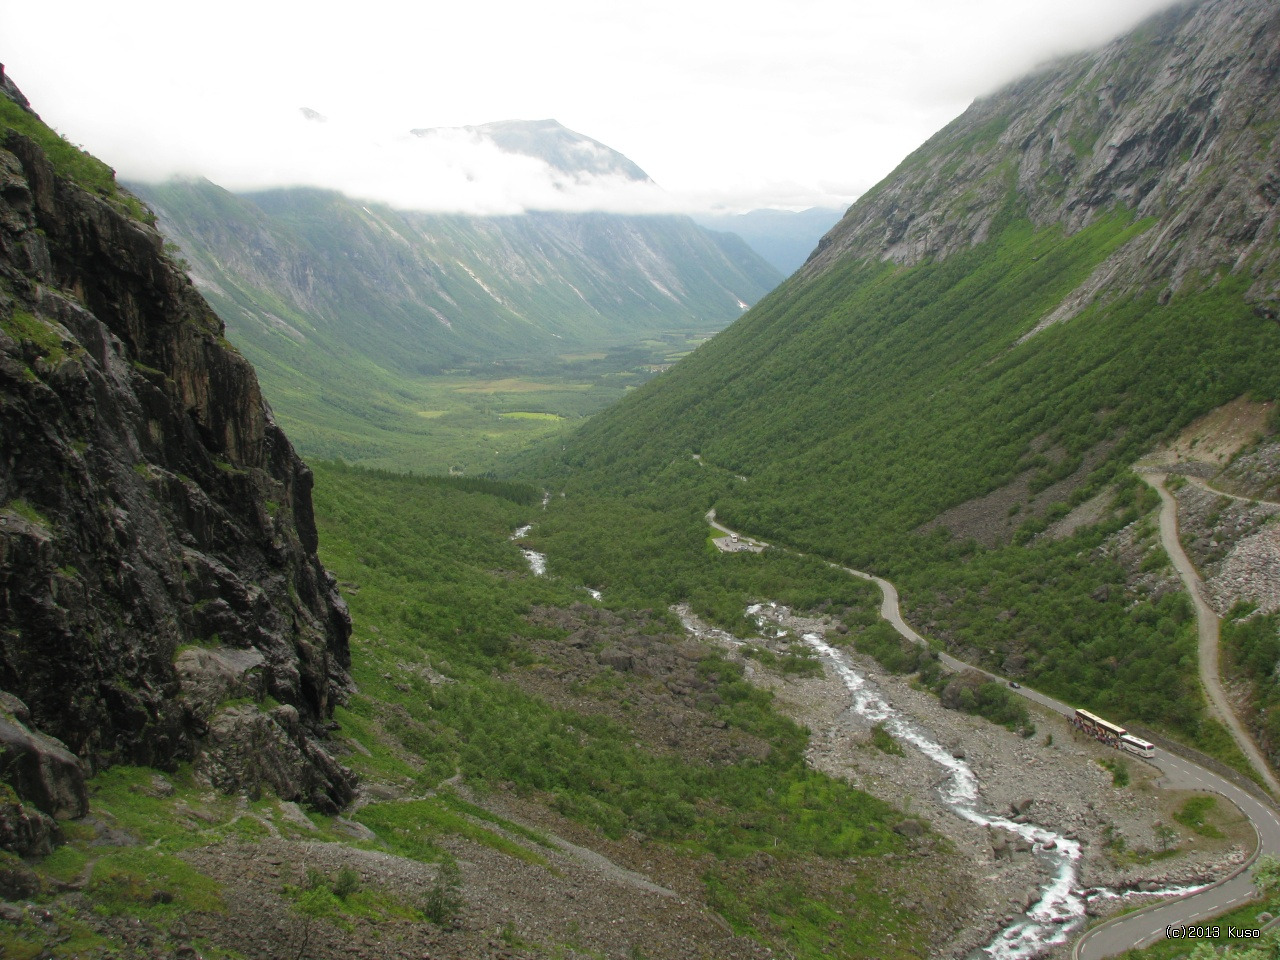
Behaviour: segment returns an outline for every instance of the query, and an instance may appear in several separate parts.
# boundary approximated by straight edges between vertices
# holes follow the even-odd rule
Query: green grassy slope
[[[136,184],[131,187],[161,214],[161,226],[180,246],[221,306],[232,335],[247,334],[264,349],[274,344],[256,326],[300,342],[279,320],[309,336],[322,330],[330,341],[404,375],[429,373],[490,360],[556,355],[571,347],[637,341],[648,333],[679,329],[700,330],[724,325],[741,313],[740,301],[755,303],[780,277],[740,242],[704,231],[684,217],[545,213],[492,217],[410,213],[315,189],[286,189],[236,196],[206,181],[173,181],[158,185]]]
[[[558,672],[547,650],[566,646],[566,632],[541,614],[585,609],[582,586],[567,578],[533,576],[510,535],[517,526],[543,518],[534,487],[473,479],[418,478],[318,463],[314,504],[325,563],[338,577],[353,612],[352,673],[358,687],[337,715],[343,761],[358,770],[371,800],[348,814],[376,835],[359,841],[334,817],[290,818],[275,797],[224,799],[193,779],[189,766],[166,772],[120,766],[99,774],[91,783],[96,824],[68,824],[67,843],[47,858],[19,866],[43,882],[28,898],[57,917],[57,933],[31,919],[0,925],[0,953],[7,957],[76,956],[112,945],[111,924],[129,923],[160,943],[192,937],[185,924],[197,924],[204,956],[239,956],[210,932],[265,922],[280,929],[298,914],[324,924],[375,923],[360,934],[393,940],[411,926],[449,923],[433,913],[429,892],[398,889],[367,859],[335,901],[326,895],[334,873],[296,885],[317,843],[358,846],[429,863],[452,863],[463,839],[555,873],[545,833],[489,813],[489,800],[548,811],[553,828],[565,817],[579,841],[617,857],[618,844],[638,849],[657,883],[687,878],[679,896],[709,905],[739,933],[797,959],[927,956],[937,916],[960,895],[935,896],[930,884],[959,874],[957,857],[931,835],[913,842],[892,830],[904,813],[844,782],[813,771],[804,760],[809,731],[775,713],[769,694],[744,680],[742,668],[708,650],[699,667],[708,693],[686,713],[725,737],[744,737],[758,747],[713,761],[679,754],[635,728],[660,681],[607,670],[593,680],[566,680],[560,703],[532,693],[522,681]],[[259,901],[238,900],[237,886],[189,857],[209,847],[222,859],[229,846],[270,838],[291,844],[274,850],[274,889],[288,898],[279,916],[237,915]],[[609,611],[662,647],[680,641],[681,629],[666,616],[611,602]],[[469,901],[465,888],[458,895],[473,923],[510,921],[490,903]],[[788,564],[765,560],[755,577],[784,596]],[[557,944],[526,944],[528,956],[564,956]],[[860,607],[871,595],[858,583],[846,590],[846,600]],[[14,868],[18,859],[0,851],[0,872]],[[77,883],[74,905],[63,900],[66,883]],[[586,660],[608,641],[599,633]]]
[[[656,538],[677,508],[695,515],[713,506],[724,521],[754,535],[885,575],[902,585],[905,605],[920,626],[975,660],[1120,717],[1170,729],[1226,756],[1220,728],[1206,719],[1195,675],[1193,628],[1185,602],[1140,585],[1165,563],[1158,549],[1142,564],[1116,552],[1120,539],[1147,550],[1152,502],[1129,478],[1129,466],[1141,453],[1200,415],[1241,395],[1280,396],[1280,333],[1272,290],[1280,248],[1273,228],[1249,211],[1276,147],[1268,125],[1278,107],[1263,55],[1246,42],[1250,29],[1277,30],[1265,6],[1253,0],[1219,0],[1159,18],[1098,54],[1076,57],[983,101],[925,145],[850,210],[810,263],[737,322],[672,369],[519,469],[554,481],[569,494],[541,535],[581,545],[573,564],[602,578],[626,579],[627,556],[652,540],[693,562],[679,537]],[[931,523],[946,511],[1013,488],[998,520],[1023,517],[1009,545],[982,548]],[[1052,522],[1102,492],[1094,524],[1063,539],[1039,536]],[[621,544],[591,546],[620,496],[648,512],[607,535]],[[1217,91],[1213,118],[1201,103],[1183,109],[1182,89],[1208,84]],[[1068,302],[1078,306],[1064,322],[1037,328]],[[1044,507],[1021,512],[1040,491],[1051,491]],[[1099,107],[1101,89],[1124,90]]]
[[[1280,390],[1280,327],[1255,313],[1232,278],[1186,291],[1162,306],[1152,297],[1136,297],[1097,307],[1018,346],[1017,339],[1113,249],[1144,228],[1120,211],[1069,239],[1012,217],[994,241],[943,262],[908,268],[846,264],[805,285],[793,279],[732,328],[583,428],[552,462],[541,463],[572,494],[544,535],[574,540],[579,564],[605,579],[623,577],[647,531],[663,527],[674,504],[690,504],[693,514],[714,505],[723,520],[746,531],[900,580],[907,605],[972,656],[999,670],[1016,657],[1017,674],[1069,699],[1181,733],[1211,749],[1225,748],[1217,727],[1205,718],[1195,677],[1194,627],[1184,603],[1140,599],[1124,589],[1125,570],[1100,554],[1102,538],[1155,507],[1126,479],[1128,463],[1153,440],[1246,391],[1274,397]],[[1030,472],[1034,488],[1072,472],[1090,452],[1101,459],[1091,478],[1059,509],[1022,525],[1019,544],[1108,483],[1120,483],[1117,510],[1106,523],[1063,542],[1049,540],[988,551],[917,528],[941,512]],[[600,529],[619,493],[656,506],[648,516],[609,532],[609,550],[572,528]],[[1036,452],[1047,447],[1064,451],[1057,463]]]
[[[747,477],[718,502],[722,516],[746,527],[845,560],[893,571],[919,551],[921,541],[903,535],[940,513],[1039,465],[1034,442],[1043,437],[1066,448],[1069,463],[1103,441],[1115,443],[1104,475],[1155,437],[1248,390],[1272,396],[1280,389],[1280,371],[1271,361],[1280,349],[1280,328],[1245,304],[1239,284],[1231,281],[1180,295],[1164,306],[1145,296],[1098,308],[1017,346],[1016,340],[1116,247],[1144,227],[1119,213],[1070,238],[1014,220],[993,242],[940,263],[907,268],[846,264],[811,283],[788,282],[749,315],[619,406],[587,424],[559,460],[566,475],[636,489],[677,459],[698,452],[706,461]],[[1070,470],[1044,463],[1045,480]]]
[[[316,506],[323,558],[347,588],[354,620],[353,675],[361,692],[339,716],[344,728],[372,748],[368,756],[351,758],[363,776],[429,788],[460,772],[474,789],[511,788],[613,838],[638,830],[681,857],[714,857],[704,879],[709,900],[740,931],[798,957],[918,955],[923,929],[918,916],[872,888],[886,882],[883,859],[902,850],[902,840],[889,829],[902,815],[877,799],[810,769],[803,758],[807,732],[773,712],[769,696],[742,680],[741,669],[713,656],[718,705],[710,708],[717,718],[768,743],[764,757],[710,765],[645,744],[622,722],[557,708],[523,691],[512,680],[544,670],[530,642],[543,636],[562,641],[564,632],[541,624],[530,615],[545,606],[568,608],[585,597],[580,584],[568,578],[531,576],[509,534],[516,526],[546,516],[529,502],[532,489],[413,478],[318,464]],[[843,887],[832,891],[805,879],[782,884],[754,879],[740,868],[748,858],[765,851],[784,865],[821,873],[838,864]],[[756,580],[784,595],[791,562],[767,563]],[[456,682],[430,684],[416,668],[430,664]],[[858,583],[844,591],[850,604],[870,598]],[[627,686],[606,695],[624,700],[623,716],[632,709]],[[362,812],[362,821],[393,834],[392,826]],[[887,948],[882,931],[893,930],[898,943]],[[626,599],[610,599],[612,608],[626,610]]]

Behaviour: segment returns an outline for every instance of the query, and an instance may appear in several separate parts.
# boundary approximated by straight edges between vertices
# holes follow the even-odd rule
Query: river
[[[1028,842],[1042,869],[1037,900],[1024,912],[1005,925],[987,945],[969,954],[970,960],[1031,960],[1067,943],[1082,927],[1090,898],[1130,897],[1105,890],[1083,891],[1078,887],[1082,844],[1034,823],[1021,823],[990,811],[983,801],[979,779],[967,761],[953,756],[936,734],[895,708],[873,681],[852,666],[846,654],[828,644],[820,633],[804,633],[801,640],[824,660],[849,694],[852,712],[873,724],[879,724],[900,743],[918,751],[945,773],[936,788],[940,804],[954,815],[977,825],[1006,832]],[[748,642],[699,621],[686,608],[678,607],[677,612],[687,632],[696,637],[736,645]],[[770,603],[752,605],[746,612],[765,634],[781,635],[774,617],[789,614],[786,608]],[[1172,896],[1200,888],[1181,888],[1151,892],[1150,896]]]
[[[898,741],[913,747],[946,772],[937,789],[943,805],[957,816],[976,824],[1009,832],[1033,844],[1033,852],[1042,863],[1046,879],[1040,888],[1040,899],[976,955],[1003,960],[1026,960],[1046,952],[1051,948],[1065,943],[1085,916],[1086,900],[1077,892],[1078,866],[1082,852],[1080,844],[1033,823],[1020,823],[984,810],[977,776],[965,761],[952,756],[934,735],[900,713],[882,695],[874,683],[851,666],[842,653],[829,645],[819,634],[805,634],[802,641],[826,660],[849,692],[854,712],[873,723],[880,723]]]
[[[974,824],[1009,833],[1029,843],[1044,873],[1037,900],[1024,912],[1005,925],[986,946],[971,953],[968,960],[1031,960],[1067,943],[1084,923],[1088,898],[1130,897],[1100,888],[1086,893],[1079,889],[1080,842],[1033,823],[1021,823],[989,811],[983,802],[978,777],[966,760],[954,756],[933,733],[895,708],[872,681],[853,667],[844,653],[828,644],[820,633],[804,633],[801,639],[827,663],[849,693],[852,711],[872,724],[881,724],[897,741],[916,749],[945,772],[936,788],[941,804],[955,815]],[[687,632],[696,637],[739,646],[745,642],[723,630],[704,625],[683,606],[676,609]],[[787,608],[771,603],[751,605],[746,611],[764,632],[772,614],[788,614]],[[546,575],[547,556],[527,548],[520,548],[534,575]],[[1143,896],[1161,897],[1193,892],[1199,886],[1155,891]],[[518,528],[509,539],[518,541],[530,534],[532,523]],[[601,594],[592,588],[586,588],[596,600]]]
[[[547,566],[547,556],[529,548],[521,548],[521,552],[528,563],[532,572],[537,576],[542,576],[546,574]],[[511,536],[509,540],[517,541],[527,536],[532,529],[533,524],[527,524],[518,528]]]

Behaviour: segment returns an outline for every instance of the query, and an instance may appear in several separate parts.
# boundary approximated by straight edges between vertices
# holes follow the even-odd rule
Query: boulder
[[[0,785],[0,849],[15,853],[22,857],[41,857],[51,853],[56,842],[60,841],[60,832],[56,822],[46,814],[20,803],[12,793]],[[0,899],[6,898],[15,899],[33,895],[28,893],[15,892],[13,877],[0,876]],[[6,884],[10,890],[6,894]],[[1,864],[0,873],[4,873]]]
[[[0,689],[0,715],[7,714],[14,717],[18,721],[25,724],[30,722],[30,712],[25,703],[17,697]]]
[[[920,820],[913,818],[906,818],[894,825],[893,831],[902,836],[910,838],[917,838],[923,836],[926,830],[925,826]]]
[[[34,806],[43,813],[58,819],[83,817],[88,809],[88,797],[83,769],[79,760],[60,741],[30,729],[13,715],[7,718],[0,714],[0,780],[12,787],[19,799]]]
[[[632,654],[617,647],[611,647],[601,652],[598,659],[602,664],[620,672],[631,672],[634,667],[634,659]]]
[[[19,861],[7,861],[0,861],[0,900],[18,901],[34,898],[40,893],[41,885],[39,878],[31,868]]]
[[[190,647],[181,651],[175,661],[183,698],[198,723],[205,723],[219,704],[225,701],[245,697],[260,701],[266,694],[264,670],[266,659],[258,649]]]
[[[319,829],[298,805],[291,801],[282,801],[279,805],[281,820],[299,827],[308,831],[313,832]]]
[[[977,689],[987,682],[987,676],[973,670],[965,670],[951,679],[943,688],[939,696],[941,704],[947,709],[956,710],[960,709],[965,700],[965,694],[972,696]]]
[[[148,785],[144,791],[147,795],[158,798],[162,798],[171,796],[176,792],[174,786],[167,778],[160,774],[153,774]]]
[[[196,757],[195,772],[197,778],[224,792],[245,794],[256,799],[269,790],[285,800],[307,802],[323,812],[333,813],[355,798],[355,775],[331,757],[302,728],[296,708],[284,705],[264,714],[255,705],[241,705],[222,710],[211,719]]]
[[[358,840],[369,842],[377,839],[377,834],[372,830],[359,822],[340,817],[335,817],[334,822],[335,829]]]

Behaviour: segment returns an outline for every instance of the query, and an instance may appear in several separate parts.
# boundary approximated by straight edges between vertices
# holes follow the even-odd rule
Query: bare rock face
[[[255,706],[269,698],[293,711],[285,737],[295,754],[288,777],[253,776],[243,781],[232,764],[216,780],[224,790],[259,789],[264,782],[294,798],[336,808],[352,798],[353,777],[323,751],[324,728],[348,686],[350,619],[332,578],[317,561],[310,474],[270,415],[251,367],[224,339],[222,323],[163,251],[162,237],[113,196],[97,196],[62,174],[34,141],[0,126],[0,686],[23,701],[30,720],[0,719],[0,743],[12,744],[25,735],[58,739],[89,773],[118,761],[167,768],[226,747],[221,737],[211,748],[210,727],[220,701],[246,697],[261,726],[281,726]],[[23,779],[3,775],[28,802],[45,811],[47,802]]]
[[[29,710],[19,698],[0,689],[0,849],[24,856],[42,856],[50,851],[61,835],[56,819],[82,816],[88,809],[88,797],[81,763],[60,741],[30,730],[26,725],[30,718]],[[0,868],[0,897],[11,899],[4,894],[7,881],[14,880]]]
[[[1212,271],[1246,272],[1250,300],[1268,317],[1280,316],[1280,252],[1273,240],[1280,220],[1280,141],[1269,133],[1280,118],[1280,13],[1272,0],[1198,0],[1168,9],[1099,51],[1069,58],[979,101],[904,161],[891,176],[863,197],[822,241],[804,269],[817,273],[844,259],[884,261],[910,265],[941,259],[987,240],[1010,213],[1073,233],[1119,207],[1155,221],[1152,227],[1109,257],[1082,286],[1040,322],[1042,326],[1068,319],[1110,289],[1171,294],[1190,278]]]
[[[12,852],[24,857],[47,856],[62,837],[56,821],[42,812],[20,802],[15,794],[6,796],[0,795],[0,850]],[[3,892],[6,881],[0,868],[0,898],[8,899]],[[0,784],[0,792],[6,787]]]

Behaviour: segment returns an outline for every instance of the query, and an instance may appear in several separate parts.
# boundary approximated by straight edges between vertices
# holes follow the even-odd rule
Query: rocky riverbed
[[[897,711],[968,763],[979,779],[984,809],[1022,823],[1034,823],[1082,846],[1076,882],[1080,890],[1101,887],[1119,893],[1197,884],[1221,875],[1246,856],[1246,849],[1229,829],[1226,839],[1212,844],[1173,823],[1171,814],[1186,798],[1157,790],[1158,769],[1134,757],[1124,758],[1132,779],[1126,787],[1116,787],[1112,773],[1099,762],[1122,759],[1115,751],[1077,733],[1060,716],[1036,712],[1036,735],[1025,738],[984,720],[944,708],[932,693],[912,686],[910,679],[885,673],[875,661],[845,646],[843,650],[857,670],[873,682]],[[1039,899],[1047,878],[1044,865],[1027,840],[962,819],[945,805],[938,788],[945,774],[935,762],[906,744],[900,755],[873,746],[873,723],[851,709],[848,690],[830,667],[814,677],[785,677],[748,660],[749,677],[773,690],[782,710],[812,730],[809,759],[814,766],[896,804],[908,815],[902,829],[914,829],[906,821],[919,821],[951,840],[973,866],[972,879],[979,902],[988,905],[957,930],[946,951],[957,958],[990,943],[994,936]],[[765,642],[780,651],[808,633],[819,633],[834,643],[845,639],[834,617],[803,617],[781,607],[769,610],[766,631],[785,634]],[[699,633],[742,656],[742,645],[680,610],[683,619]],[[1089,913],[1109,912],[1133,901],[1103,897],[1089,902]],[[1159,855],[1165,845],[1178,847],[1175,853]]]

